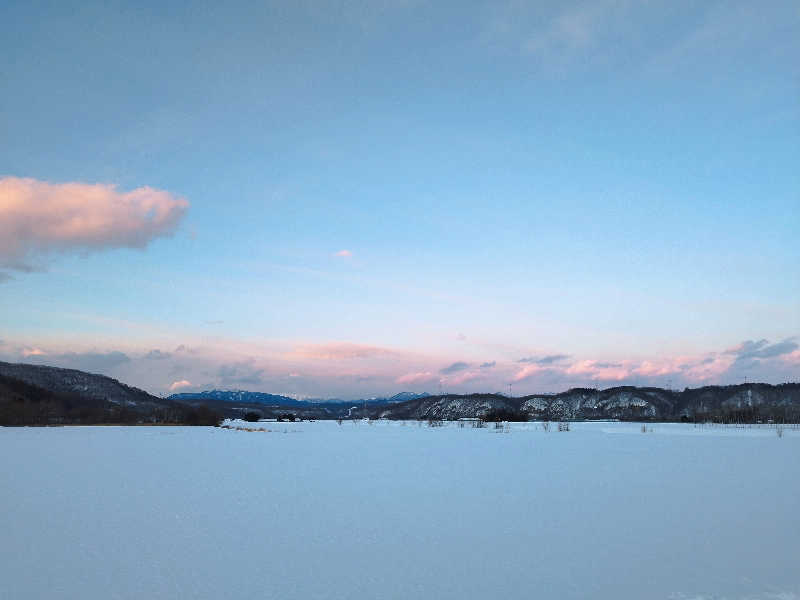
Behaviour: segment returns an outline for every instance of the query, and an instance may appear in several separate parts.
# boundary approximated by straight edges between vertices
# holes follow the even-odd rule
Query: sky
[[[103,373],[158,394],[216,388],[263,391],[301,397],[361,398],[411,391],[532,393],[627,384],[689,387],[750,381],[782,382],[800,380],[800,5],[793,1],[763,2],[420,2],[412,0],[361,2],[12,2],[0,4],[0,360],[48,364]]]

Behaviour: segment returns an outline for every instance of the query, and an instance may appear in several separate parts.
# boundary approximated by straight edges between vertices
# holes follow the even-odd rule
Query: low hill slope
[[[75,370],[40,365],[18,364],[0,362],[0,425],[96,424],[103,423],[131,423],[216,424],[222,416],[206,407],[193,407],[180,403],[155,397],[140,389],[128,386],[108,377]]]
[[[89,373],[78,370],[39,365],[0,362],[0,375],[13,378],[55,393],[64,394],[76,394],[86,399],[102,400],[117,404],[143,405],[163,405],[165,401],[140,389],[128,386],[112,378],[102,375]]]

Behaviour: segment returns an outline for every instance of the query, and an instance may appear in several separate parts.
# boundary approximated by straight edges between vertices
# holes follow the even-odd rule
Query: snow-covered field
[[[598,599],[800,599],[800,431],[787,428],[779,438],[774,428],[730,428],[656,424],[645,434],[637,423],[573,423],[570,432],[544,431],[536,424],[519,424],[503,430],[393,423],[257,423],[271,431],[254,433],[219,428],[125,427],[0,428],[0,599],[176,599],[263,598],[308,600],[320,598],[473,599],[587,598]]]

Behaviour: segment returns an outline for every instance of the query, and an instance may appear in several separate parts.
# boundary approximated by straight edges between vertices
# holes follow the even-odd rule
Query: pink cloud
[[[169,390],[174,392],[174,391],[192,386],[192,383],[189,381],[184,379],[184,380],[175,381],[169,386]]]
[[[633,373],[644,376],[657,376],[668,375],[677,373],[681,370],[671,361],[660,363],[661,364],[651,361],[643,361],[640,365],[633,369]]]
[[[353,256],[353,252],[347,249],[343,249],[338,251],[333,255],[337,257],[349,258]]]
[[[30,268],[26,261],[40,253],[72,251],[86,252],[115,247],[144,247],[155,238],[172,232],[188,207],[188,202],[167,192],[147,187],[140,187],[128,192],[119,192],[115,185],[76,183],[53,184],[28,178],[0,177],[0,265],[21,269]]]
[[[208,339],[183,338],[154,329],[145,340],[126,337],[128,347],[116,347],[117,339],[108,338],[101,349],[95,348],[96,338],[76,349],[76,340],[67,344],[61,339],[6,338],[0,348],[0,360],[29,361],[90,370],[85,364],[109,365],[108,360],[122,359],[125,382],[153,391],[203,389],[207,386],[239,388],[298,396],[325,397],[361,397],[378,394],[390,394],[405,389],[433,391],[439,381],[452,390],[484,392],[500,389],[511,382],[517,395],[543,391],[561,391],[575,385],[598,387],[625,384],[683,387],[722,383],[741,382],[745,375],[751,380],[777,382],[795,379],[800,360],[800,349],[760,359],[755,365],[738,360],[738,355],[724,351],[691,354],[603,359],[599,357],[557,361],[544,364],[499,358],[489,370],[471,357],[421,354],[401,347],[390,348],[363,343],[296,340],[261,340],[256,342],[222,338]],[[154,347],[170,348],[163,360],[152,361]],[[449,362],[463,357],[472,362]],[[437,367],[449,363],[444,374]]]
[[[470,371],[466,371],[450,376],[446,379],[448,384],[458,385],[472,381],[480,378],[484,375],[482,373]]]
[[[515,382],[519,382],[530,378],[536,375],[545,369],[539,365],[535,364],[529,364],[524,367],[515,374],[511,379]]]
[[[726,372],[730,369],[734,361],[733,357],[729,355],[724,355],[713,354],[703,358],[697,358],[689,360],[684,366],[683,372],[683,376],[690,381],[696,382],[713,381],[718,380]]]
[[[526,365],[512,377],[512,381],[517,382],[529,379],[546,372],[598,381],[609,381],[616,382],[625,380],[634,376],[638,378],[661,378],[672,376],[700,382],[717,378],[727,371],[732,362],[732,358],[721,355],[707,355],[698,357],[689,357],[683,356],[639,361],[635,360],[625,360],[617,362],[609,362],[598,360],[582,360],[571,364],[542,366],[537,364]]]
[[[618,381],[624,380],[632,374],[632,369],[624,363],[610,363],[593,360],[584,360],[573,364],[564,371],[571,375],[585,376],[595,380]]]
[[[438,378],[438,376],[430,372],[418,372],[416,373],[410,373],[400,376],[395,379],[395,383],[406,385],[426,383],[435,382]]]

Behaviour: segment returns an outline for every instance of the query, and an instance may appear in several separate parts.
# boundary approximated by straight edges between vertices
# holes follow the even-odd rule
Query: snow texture
[[[233,423],[242,427],[265,427],[265,432],[215,428],[133,427],[0,428],[0,598],[97,599],[253,598],[298,599],[579,599],[800,599],[800,476],[800,431],[787,428],[779,438],[774,427],[734,428],[655,424],[645,434],[637,423],[572,423],[568,433],[526,422],[502,428],[361,421],[301,423]]]

